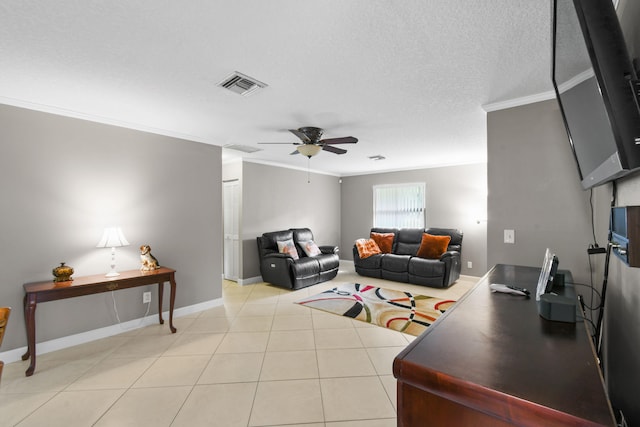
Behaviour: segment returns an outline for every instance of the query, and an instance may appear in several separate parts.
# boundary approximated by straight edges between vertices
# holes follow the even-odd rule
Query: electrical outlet
[[[151,292],[144,292],[143,295],[143,303],[150,303],[151,301]]]
[[[504,232],[504,243],[515,244],[515,231],[513,230],[505,229]]]
[[[473,262],[469,261],[467,263],[467,268],[471,269],[472,267],[472,263]]]

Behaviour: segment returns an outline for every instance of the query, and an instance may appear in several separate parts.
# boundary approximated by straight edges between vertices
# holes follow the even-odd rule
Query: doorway
[[[240,221],[240,188],[238,179],[230,181],[223,182],[223,231],[224,235],[223,252],[223,277],[227,280],[238,281],[239,277],[240,253],[239,225]]]

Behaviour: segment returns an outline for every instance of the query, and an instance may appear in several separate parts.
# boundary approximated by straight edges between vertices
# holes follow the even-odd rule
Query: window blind
[[[373,187],[373,199],[374,203],[373,210],[374,214],[373,223],[374,227],[389,228],[425,228],[425,183],[412,183],[408,184],[378,185]]]

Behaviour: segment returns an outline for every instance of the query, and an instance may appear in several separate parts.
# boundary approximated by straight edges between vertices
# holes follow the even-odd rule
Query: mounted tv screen
[[[640,85],[631,58],[637,57],[634,52],[638,44],[640,21],[638,2],[621,0],[620,6],[625,5],[623,20],[619,20],[613,2],[605,0],[554,0],[553,11],[553,56],[552,79],[580,176],[583,188],[587,189],[620,178],[640,167]],[[624,35],[620,22],[627,23],[628,30]],[[626,35],[630,43],[625,42]]]

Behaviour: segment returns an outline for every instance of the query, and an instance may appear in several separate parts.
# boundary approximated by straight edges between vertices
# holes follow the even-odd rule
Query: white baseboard
[[[93,330],[51,340],[37,343],[37,355],[44,354],[66,348],[108,337],[157,323],[158,317],[157,313],[145,317]],[[212,308],[223,305],[223,298],[216,299],[200,303],[185,307],[178,308],[174,310],[174,318],[185,316],[189,314],[200,312]],[[10,363],[20,361],[23,354],[27,351],[27,346],[18,348],[0,353],[0,359],[6,363]],[[165,320],[165,325],[168,322],[169,312],[163,310],[163,317]]]
[[[257,277],[253,277],[246,279],[238,279],[237,283],[242,286],[252,284],[264,282],[261,276],[255,276]]]

